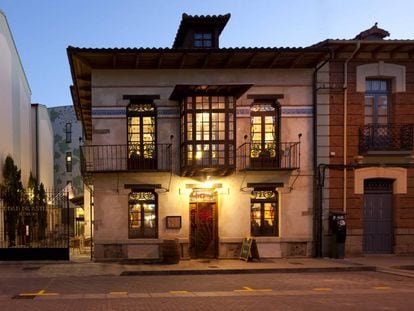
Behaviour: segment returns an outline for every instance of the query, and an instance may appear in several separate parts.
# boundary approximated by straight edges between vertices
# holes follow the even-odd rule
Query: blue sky
[[[49,107],[72,104],[69,92],[69,86],[72,82],[66,52],[67,46],[88,47],[171,47],[183,12],[194,14],[222,14],[231,13],[231,18],[221,36],[221,47],[294,47],[307,46],[329,38],[350,39],[360,32],[369,28],[377,21],[379,27],[388,30],[391,34],[390,39],[414,39],[414,0],[224,0],[0,0],[0,8],[6,15],[32,90],[32,102],[43,104]]]

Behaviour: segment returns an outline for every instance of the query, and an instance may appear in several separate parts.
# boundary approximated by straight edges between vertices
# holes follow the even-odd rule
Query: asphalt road
[[[156,310],[335,310],[414,310],[414,278],[402,277],[376,272],[292,273],[236,275],[160,276],[107,276],[85,277],[47,277],[37,276],[28,270],[26,278],[24,273],[14,276],[4,275],[0,277],[0,310]]]

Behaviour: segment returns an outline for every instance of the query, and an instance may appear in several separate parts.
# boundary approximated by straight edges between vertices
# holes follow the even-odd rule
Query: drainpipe
[[[313,257],[322,257],[322,239],[321,230],[322,226],[321,222],[322,208],[321,209],[322,204],[319,204],[320,198],[319,199],[318,182],[319,184],[318,177],[319,171],[317,157],[317,117],[318,113],[317,104],[317,75],[319,70],[323,67],[331,60],[332,56],[332,51],[329,52],[329,57],[316,67],[314,70],[312,78],[313,90],[312,94],[313,100],[313,164],[313,170],[314,174],[313,183],[313,204],[314,208],[313,219]]]
[[[348,64],[354,57],[360,48],[360,41],[358,41],[355,49],[349,58],[345,61],[344,66],[344,82],[343,86],[344,96],[344,100],[343,107],[344,105],[343,124],[343,149],[344,147],[343,154],[343,163],[344,167],[343,174],[343,212],[346,213],[347,207],[347,172],[346,168],[347,162],[347,118],[348,110],[347,112],[348,97],[347,99],[348,93]]]

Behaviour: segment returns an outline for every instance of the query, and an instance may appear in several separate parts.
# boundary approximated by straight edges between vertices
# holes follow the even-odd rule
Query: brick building
[[[413,165],[414,69],[414,40],[385,40],[389,33],[375,25],[371,28],[362,32],[350,40],[327,40],[313,46],[329,48],[329,58],[318,68],[315,89],[316,110],[315,133],[317,141],[318,197],[315,213],[315,235],[319,254],[328,254],[330,244],[328,218],[332,212],[345,212],[347,220],[346,256],[374,253],[388,253],[405,254],[414,252],[414,170]]]

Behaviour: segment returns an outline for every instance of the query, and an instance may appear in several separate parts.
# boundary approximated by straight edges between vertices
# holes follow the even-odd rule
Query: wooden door
[[[191,224],[190,233],[190,256],[193,258],[217,258],[218,235],[217,222],[217,211],[215,202],[198,202],[196,203],[190,203],[190,220]]]
[[[393,228],[392,205],[392,181],[382,180],[376,180],[370,180],[365,182],[364,206],[363,217],[364,215],[363,224],[364,229],[363,242],[363,251],[366,253],[393,253]]]

